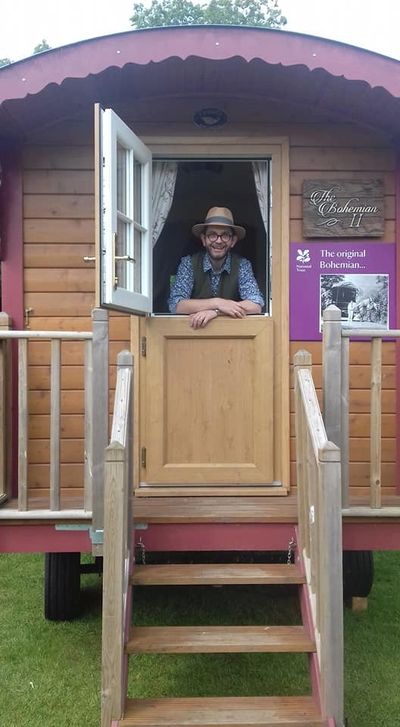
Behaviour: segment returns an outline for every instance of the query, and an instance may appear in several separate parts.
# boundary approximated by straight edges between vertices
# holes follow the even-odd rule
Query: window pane
[[[129,245],[129,225],[122,220],[118,220],[117,230],[118,228],[115,250],[115,258],[128,255]],[[126,289],[128,288],[128,277],[127,273],[128,267],[128,262],[124,260],[120,260],[116,259],[115,266],[115,273],[118,280],[117,286]]]
[[[134,165],[134,215],[133,213],[134,220],[140,224],[142,224],[142,166],[135,158]]]
[[[142,293],[142,233],[139,229],[135,229],[134,234],[134,256],[135,260],[134,267],[134,288],[135,292]]]
[[[124,214],[128,214],[127,209],[127,202],[128,196],[127,192],[128,188],[128,180],[127,176],[128,172],[128,156],[129,152],[119,144],[117,144],[117,209]]]

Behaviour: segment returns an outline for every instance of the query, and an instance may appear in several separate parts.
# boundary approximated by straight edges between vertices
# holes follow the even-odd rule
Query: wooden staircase
[[[309,353],[297,352],[295,360],[298,519],[296,564],[274,565],[241,563],[203,564],[132,565],[132,523],[146,531],[151,543],[151,520],[133,513],[131,482],[132,460],[131,406],[132,370],[131,354],[124,352],[119,355],[111,444],[106,450],[105,465],[102,666],[102,727],[181,727],[193,725],[200,727],[270,727],[277,725],[288,727],[343,727],[343,655],[342,558],[340,450],[327,439],[312,377]],[[303,653],[308,655],[312,696],[258,696],[127,699],[127,673],[129,656],[133,654],[245,653]],[[255,586],[260,584],[287,587],[290,583],[298,586],[303,626],[205,626],[201,624],[186,626],[131,627],[132,590],[137,586],[186,586],[194,589],[199,586]],[[264,550],[268,540],[267,529],[275,527],[265,519],[261,501],[246,510],[240,497],[232,503],[232,514],[228,516],[196,496],[195,513],[191,515],[183,508],[175,523],[163,505],[153,520],[163,528],[163,551],[188,550],[188,535],[206,526],[199,549],[203,550],[205,541],[211,551],[227,551],[227,532],[242,533],[237,549]],[[174,535],[172,540],[167,538],[165,527]],[[249,541],[249,533],[258,535]]]
[[[235,725],[240,727],[283,725],[294,727],[310,727],[327,724],[322,718],[315,698],[311,696],[284,697],[239,697],[132,699],[126,701],[124,716],[119,722],[120,727],[150,727],[196,725],[206,727]],[[126,654],[145,654],[241,653],[280,652],[314,654],[315,643],[303,625],[289,626],[196,626],[172,626],[132,627],[126,647]],[[287,564],[191,564],[137,565],[131,580],[132,585],[151,586],[181,585],[189,586],[282,585],[295,584],[302,588],[305,580],[297,565]]]

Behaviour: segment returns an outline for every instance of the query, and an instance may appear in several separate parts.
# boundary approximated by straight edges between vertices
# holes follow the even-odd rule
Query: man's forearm
[[[214,310],[218,309],[224,315],[224,309],[229,301],[216,297],[215,298],[203,299],[187,299],[179,301],[176,307],[176,314],[191,314],[206,310]],[[248,300],[243,301],[238,301],[238,306],[247,314],[261,314],[261,305]],[[226,314],[231,314],[227,312]]]
[[[218,298],[210,298],[208,299],[187,299],[179,301],[176,307],[176,314],[192,314],[200,311],[214,309],[218,309]]]
[[[261,314],[262,309],[260,304],[254,302],[249,300],[242,300],[244,301],[240,301],[240,304],[243,308],[247,314]]]

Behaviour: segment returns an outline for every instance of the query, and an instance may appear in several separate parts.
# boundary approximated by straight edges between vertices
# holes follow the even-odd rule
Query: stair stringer
[[[316,647],[316,651],[308,654],[310,679],[313,699],[319,711],[323,714],[323,708],[321,694],[320,646],[321,640],[321,636],[315,625],[315,600],[309,588],[307,576],[307,570],[302,551],[298,528],[295,528],[297,545],[296,552],[296,562],[301,572],[305,577],[306,583],[299,585],[299,596],[302,622],[305,630],[308,636],[315,641]],[[327,727],[342,727],[342,725],[337,725],[335,719],[331,717],[327,717]]]
[[[319,710],[321,711],[321,693],[320,670],[320,665],[318,653],[320,636],[315,626],[315,621],[312,603],[312,596],[308,587],[306,569],[299,539],[299,535],[298,528],[296,528],[296,541],[297,545],[296,552],[296,561],[302,574],[306,577],[306,583],[299,585],[299,596],[302,622],[308,636],[315,640],[317,648],[316,652],[308,654],[310,678],[313,697]],[[333,727],[335,726],[333,721]]]

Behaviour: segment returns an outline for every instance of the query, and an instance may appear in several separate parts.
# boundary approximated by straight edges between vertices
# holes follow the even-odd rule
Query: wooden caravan
[[[18,85],[17,75],[22,64],[1,70],[4,87],[1,134],[7,149],[2,152],[3,246],[3,309],[11,316],[13,328],[35,330],[89,330],[90,309],[101,304],[110,310],[110,382],[113,389],[116,351],[129,347],[136,355],[139,398],[134,414],[136,425],[133,485],[138,495],[242,494],[281,495],[295,488],[294,431],[290,416],[289,356],[305,347],[313,353],[318,385],[321,365],[319,279],[329,287],[329,272],[338,249],[336,278],[350,276],[361,244],[372,260],[365,272],[369,275],[385,250],[385,270],[376,269],[390,285],[387,326],[395,327],[395,252],[397,63],[362,51],[346,48],[346,68],[352,69],[361,53],[366,64],[365,79],[356,80],[356,71],[347,71],[352,91],[344,113],[337,108],[348,86],[336,68],[331,43],[318,40],[319,59],[301,68],[303,48],[317,41],[272,31],[241,29],[244,52],[233,53],[238,30],[219,29],[226,51],[203,52],[203,31],[190,28],[131,33],[111,38],[90,43],[90,57],[85,43],[39,58],[26,61],[33,74],[28,97]],[[192,332],[184,318],[168,316],[168,287],[181,255],[197,249],[189,229],[216,199],[230,207],[248,232],[238,251],[250,259],[266,301],[263,315],[239,321],[214,320],[203,332]],[[81,357],[70,344],[64,355],[62,446],[61,481],[63,495],[77,494],[82,484],[83,411]],[[31,345],[31,431],[28,449],[28,491],[45,499],[48,488],[48,430],[44,402],[46,390],[44,346]],[[361,495],[366,494],[368,453],[366,380],[367,348],[360,342],[351,371],[350,488]],[[384,395],[385,449],[382,487],[388,496],[396,493],[395,344],[384,346]],[[342,210],[335,224],[314,203],[325,184]],[[376,119],[374,81],[377,65],[387,80],[384,110]],[[170,190],[167,209],[161,212],[151,205],[151,167],[155,183]],[[290,38],[290,54],[282,66],[273,65],[285,39]],[[317,101],[317,77],[326,77],[326,99]],[[161,52],[166,36],[174,38],[174,56]],[[296,254],[313,254],[312,264],[296,265]],[[363,102],[364,80],[371,83],[371,103]],[[70,80],[61,87],[69,61],[74,64]],[[94,113],[94,103],[100,99],[105,112]],[[130,184],[137,190],[128,210]],[[18,123],[10,128],[10,105]],[[361,282],[359,300],[368,297]],[[132,84],[136,89],[134,97],[126,92]]]
[[[0,119],[2,298],[0,325],[0,550],[35,550],[46,553],[46,578],[56,571],[65,586],[65,555],[73,555],[67,573],[79,570],[79,551],[103,555],[104,516],[104,478],[111,483],[110,508],[121,507],[124,523],[104,572],[118,574],[105,595],[107,613],[129,616],[129,589],[136,582],[158,583],[164,578],[193,583],[198,576],[191,570],[126,574],[132,518],[140,548],[152,551],[283,551],[297,538],[295,580],[299,585],[307,639],[301,641],[310,657],[314,699],[287,704],[280,715],[280,724],[343,724],[340,632],[336,651],[325,650],[335,628],[340,631],[340,545],[350,552],[399,547],[398,517],[398,260],[400,75],[398,61],[337,43],[280,31],[230,27],[184,27],[139,31],[87,41],[38,55],[0,70]],[[250,261],[265,302],[262,313],[237,320],[221,315],[202,329],[190,328],[188,317],[169,313],[169,288],[181,257],[200,249],[190,230],[214,204],[228,207],[247,234],[235,249]],[[125,708],[120,679],[111,698],[107,679],[125,675],[127,654],[115,650],[112,670],[105,664],[103,724],[120,719]],[[288,573],[269,571],[226,574],[205,568],[199,581],[287,582]],[[237,703],[249,723],[272,724],[276,701],[253,703]],[[163,705],[155,713],[196,721],[203,706]],[[206,704],[207,724],[227,723],[227,704]],[[288,637],[290,646],[265,644],[257,633],[255,650],[301,648]],[[74,615],[69,611],[58,612],[58,595],[47,604],[49,618]],[[237,633],[221,635],[221,649],[235,650]],[[129,717],[122,724],[145,724],[149,714]],[[135,640],[126,650],[150,647],[146,634],[141,648]],[[316,677],[325,670],[334,688]],[[336,513],[330,524],[324,502]],[[211,634],[199,648],[210,649]],[[335,497],[343,483],[343,501]],[[336,580],[325,576],[334,567]]]

